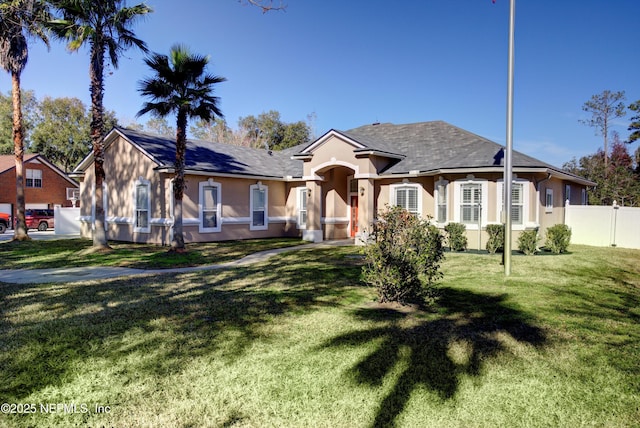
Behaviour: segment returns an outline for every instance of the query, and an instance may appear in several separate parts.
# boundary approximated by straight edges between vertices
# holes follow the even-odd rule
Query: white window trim
[[[198,221],[199,233],[208,233],[221,232],[222,226],[222,206],[221,202],[222,198],[221,191],[221,183],[215,182],[211,177],[208,181],[199,182]],[[217,223],[216,227],[204,227],[204,216],[203,209],[204,191],[205,187],[213,187],[217,189],[217,196],[216,211]]]
[[[522,185],[522,207],[523,213],[522,224],[518,224],[512,223],[512,230],[524,230],[529,226],[533,227],[537,225],[531,223],[529,219],[529,185],[530,181],[523,179],[514,179],[511,184],[517,184]],[[500,178],[497,182],[497,195],[496,202],[498,217],[497,221],[501,222],[500,214],[503,209],[504,189],[504,180]]]
[[[303,230],[307,229],[307,225],[300,222],[300,216],[302,199],[300,196],[301,192],[308,192],[308,189],[305,187],[296,187],[296,206],[297,210],[296,221],[297,229]],[[306,211],[307,220],[309,215],[308,208],[308,201],[309,197],[307,193],[306,200],[307,204]]]
[[[400,188],[410,187],[411,188],[416,188],[417,192],[417,213],[418,217],[422,217],[423,209],[423,191],[423,186],[418,183],[412,183],[407,181],[407,182],[396,183],[389,185],[389,204],[397,207],[397,190]]]
[[[571,200],[571,185],[569,184],[565,184],[565,204],[566,206],[568,202],[569,204]]]
[[[545,213],[552,213],[553,211],[553,189],[551,188],[546,188],[545,191]],[[549,196],[551,200],[551,204],[549,204]]]
[[[467,184],[479,184],[481,187],[482,198],[481,207],[481,227],[485,227],[488,223],[488,219],[487,217],[489,196],[488,193],[488,180],[471,177],[464,179],[454,181],[454,202],[453,206],[454,211],[453,220],[458,223],[462,223],[460,216],[460,209],[462,201],[462,185]],[[478,223],[473,223],[465,224],[467,230],[478,230]]]
[[[250,187],[250,205],[249,203],[250,211],[250,230],[252,231],[267,230],[269,226],[268,209],[268,187],[259,182],[258,184],[252,185]],[[253,225],[254,201],[253,193],[255,189],[264,190],[265,194],[264,209],[264,225]]]
[[[25,172],[24,179],[25,187],[30,188],[43,188],[43,170],[37,169],[25,168]],[[31,186],[27,186],[28,180],[31,180]],[[39,180],[39,186],[35,185],[36,180]]]
[[[434,184],[434,212],[435,214],[434,219],[436,224],[443,225],[447,225],[449,218],[449,181],[441,178]],[[440,193],[438,189],[442,184],[445,188],[444,194],[445,200],[445,218],[444,222],[438,222],[439,208],[439,193]]]
[[[582,205],[588,205],[588,201],[587,190],[584,188],[582,188],[581,191],[581,199]]]
[[[150,181],[141,177],[133,183],[132,195],[133,199],[133,229],[134,233],[150,233],[151,225],[151,188]],[[137,206],[137,187],[140,185],[147,187],[147,193],[148,197],[147,202],[147,227],[137,227],[136,224],[137,214],[136,216]],[[105,208],[105,219],[106,217],[106,206]]]

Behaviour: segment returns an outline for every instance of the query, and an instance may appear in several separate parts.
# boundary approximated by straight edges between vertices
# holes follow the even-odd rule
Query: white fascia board
[[[371,156],[371,155],[389,158],[401,160],[406,158],[406,156],[399,154],[372,149],[368,150],[360,149],[362,150],[354,150],[356,157],[362,157]]]
[[[193,170],[185,169],[185,175],[203,176],[212,177],[238,178],[259,180],[280,181],[286,182],[303,180],[302,179],[289,176],[270,176],[256,175],[244,174],[222,173],[211,171]],[[161,167],[154,170],[158,172],[171,174],[175,173],[174,167]]]
[[[114,128],[104,137],[103,142],[103,151],[107,149],[115,140],[118,136],[123,138],[138,150],[152,161],[158,165],[161,164],[151,155],[124,135],[118,128]],[[74,170],[73,173],[83,173],[89,166],[94,160],[93,151],[91,151],[78,165]]]
[[[512,170],[515,173],[539,173],[550,174],[555,177],[588,186],[595,186],[596,183],[581,177],[570,174],[557,169],[545,167],[513,167]],[[493,166],[491,167],[467,168],[458,168],[440,169],[429,171],[420,172],[418,175],[423,176],[430,176],[446,174],[462,174],[485,173],[504,173],[504,166]],[[392,174],[391,177],[402,177],[407,174]]]

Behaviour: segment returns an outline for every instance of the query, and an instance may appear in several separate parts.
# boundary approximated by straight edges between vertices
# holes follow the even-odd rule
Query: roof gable
[[[15,168],[15,155],[0,155],[0,174],[8,171]],[[39,155],[37,154],[25,154],[23,159],[24,163]]]
[[[187,139],[185,159],[185,170],[193,172],[199,171],[211,173],[244,175],[279,178],[290,176],[301,176],[302,172],[301,162],[291,161],[291,151],[270,151],[199,140]],[[124,128],[114,128],[105,139],[105,151],[118,135],[123,138],[152,160],[157,165],[157,169],[173,169],[175,164],[175,139],[170,138]],[[93,155],[89,154],[76,169],[76,173],[84,171],[93,163]]]
[[[24,154],[23,163],[27,168],[30,163],[33,164],[38,163],[50,169],[73,186],[78,187],[78,183],[72,179],[63,171],[43,156],[37,153],[32,153],[28,154]],[[10,171],[15,169],[15,155],[0,155],[0,174]]]

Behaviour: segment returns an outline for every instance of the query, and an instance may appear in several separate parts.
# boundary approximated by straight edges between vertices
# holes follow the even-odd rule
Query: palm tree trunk
[[[187,117],[186,112],[181,110],[178,112],[176,132],[176,149],[175,172],[175,177],[173,182],[174,190],[174,230],[171,251],[181,252],[185,252],[185,246],[183,232],[183,208],[182,204],[184,191],[184,176],[185,164],[186,142],[186,133]]]
[[[14,232],[14,240],[24,241],[30,239],[28,236],[25,219],[25,194],[24,171],[24,137],[22,121],[20,73],[12,73],[12,91],[13,113],[13,123],[12,127],[16,169],[16,214],[17,222]]]
[[[105,176],[104,165],[103,134],[103,115],[104,111],[103,104],[103,98],[104,88],[103,84],[104,60],[104,46],[97,41],[91,45],[90,73],[91,89],[90,87],[92,105],[91,110],[92,114],[91,125],[91,138],[93,146],[95,181],[95,214],[93,240],[93,248],[109,248],[105,230],[105,213],[103,201],[103,185]]]

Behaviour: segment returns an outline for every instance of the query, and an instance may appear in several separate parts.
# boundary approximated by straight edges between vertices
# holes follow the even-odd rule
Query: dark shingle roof
[[[500,165],[502,146],[492,141],[442,121],[435,121],[398,125],[388,123],[362,126],[348,131],[339,132],[356,141],[372,149],[394,153],[405,156],[402,160],[392,165],[385,173],[406,173],[412,171],[430,171],[439,169],[492,167]],[[513,151],[513,167],[534,167],[555,168],[548,164],[519,152]]]
[[[291,161],[289,151],[274,151],[270,152],[266,150],[235,146],[235,145],[188,139],[185,164],[186,170],[212,172],[270,177],[302,176],[302,163]],[[145,133],[125,128],[116,128],[120,133],[142,149],[158,163],[160,168],[165,167],[170,168],[174,166],[175,158],[175,140],[170,138]]]
[[[363,126],[346,131],[329,131],[325,136],[333,132],[344,135],[365,148],[354,149],[355,152],[371,151],[388,156],[392,160],[384,171],[379,171],[380,175],[419,172],[434,173],[449,169],[499,168],[503,163],[503,147],[492,141],[442,121],[395,125],[388,123]],[[321,138],[313,143],[296,146],[280,151],[270,151],[197,140],[187,140],[186,170],[279,178],[303,176],[303,162],[299,156],[308,154]],[[173,139],[117,127],[119,132],[151,156],[161,168],[172,168],[175,160],[175,143]],[[584,179],[565,172],[558,168],[517,151],[512,152],[512,164],[514,168],[540,168],[590,183]]]

